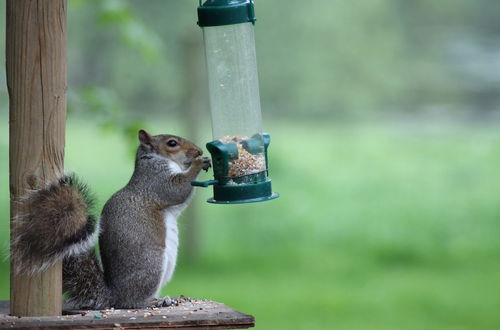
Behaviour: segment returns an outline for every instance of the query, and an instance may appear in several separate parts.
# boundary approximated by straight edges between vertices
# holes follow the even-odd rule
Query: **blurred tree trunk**
[[[185,73],[183,90],[185,91],[181,108],[182,113],[181,117],[185,130],[187,138],[203,148],[199,141],[202,129],[200,119],[206,106],[204,88],[206,84],[204,71],[205,69],[204,64],[201,31],[197,30],[191,30],[184,35],[181,41],[182,45],[183,73]],[[195,194],[191,203],[184,214],[184,220],[186,224],[184,235],[184,249],[187,261],[195,261],[199,254],[200,243],[199,220],[199,210],[200,198]]]

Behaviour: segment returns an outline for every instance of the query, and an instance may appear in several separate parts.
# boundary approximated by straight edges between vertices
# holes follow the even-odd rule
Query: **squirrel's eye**
[[[175,140],[169,140],[168,142],[167,140],[167,145],[170,147],[174,147],[178,145],[178,142]]]

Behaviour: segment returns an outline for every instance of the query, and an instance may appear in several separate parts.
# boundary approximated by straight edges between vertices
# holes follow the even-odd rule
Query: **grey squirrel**
[[[92,213],[94,202],[86,186],[74,176],[65,176],[56,183],[32,192],[20,201],[26,213],[15,220],[11,257],[16,260],[17,272],[32,273],[39,271],[59,260],[63,260],[63,290],[67,294],[69,303],[75,308],[101,309],[106,307],[125,308],[139,308],[147,306],[158,294],[161,288],[171,279],[176,263],[178,243],[178,232],[176,219],[189,202],[193,191],[191,183],[202,169],[207,170],[211,166],[210,159],[202,156],[202,150],[184,138],[172,135],[152,135],[141,129],[138,133],[140,144],[137,150],[133,175],[127,185],[112,196],[105,205],[99,223]],[[93,248],[98,235],[102,268]]]

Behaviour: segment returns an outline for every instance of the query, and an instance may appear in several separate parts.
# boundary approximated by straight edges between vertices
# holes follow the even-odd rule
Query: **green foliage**
[[[155,31],[149,28],[137,18],[133,9],[129,6],[127,2],[122,0],[112,0],[108,1],[94,1],[90,4],[100,6],[100,12],[97,18],[98,22],[101,23],[102,27],[116,26],[122,41],[127,47],[139,53],[145,62],[156,63],[160,58],[162,43]]]
[[[100,1],[95,0],[91,1],[76,1],[72,4],[75,12],[84,14],[69,15],[70,19],[74,16],[82,23],[92,26],[96,25],[101,29],[108,31],[110,39],[120,40],[121,47],[139,55],[142,63],[153,65],[159,60],[162,49],[162,44],[157,35],[137,18],[134,11],[126,1],[120,0]],[[74,84],[69,92],[68,107],[69,112],[82,116],[91,117],[97,125],[106,131],[121,132],[130,143],[136,140],[137,128],[144,128],[144,121],[137,116],[134,116],[126,104],[118,95],[117,90],[105,86],[106,82],[88,81],[89,85]],[[79,40],[83,29],[77,29],[74,34],[70,34],[70,40],[76,35],[75,39]],[[107,55],[109,63],[114,63],[113,57],[115,52],[109,48]],[[88,66],[80,65],[81,73],[87,73]],[[80,48],[85,49],[85,45],[81,44]],[[92,62],[92,59],[87,59],[87,62]]]
[[[94,87],[84,87],[75,92],[70,90],[69,94],[68,111],[71,113],[76,113],[80,116],[92,121],[95,126],[100,127],[103,132],[115,134],[119,133],[132,145],[136,142],[138,129],[148,129],[144,120],[127,116],[123,113],[125,108],[117,98],[115,93],[106,88]],[[132,157],[135,153],[131,151]]]

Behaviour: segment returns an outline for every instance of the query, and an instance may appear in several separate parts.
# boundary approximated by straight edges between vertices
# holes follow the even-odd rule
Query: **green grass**
[[[282,196],[275,201],[250,205],[230,206],[211,205],[203,202],[211,193],[208,189],[199,189],[196,203],[200,214],[200,255],[194,262],[181,257],[173,281],[162,293],[172,295],[185,295],[216,300],[255,316],[258,329],[491,329],[500,326],[500,166],[500,129],[494,126],[420,125],[397,124],[346,125],[268,122],[273,139],[270,149],[271,175],[274,187]],[[114,135],[103,135],[88,122],[71,121],[68,126],[66,169],[80,173],[97,192],[101,203],[128,180],[132,170],[132,161],[124,140]],[[0,178],[3,183],[8,179],[6,119],[0,125]],[[0,196],[1,241],[8,242],[7,184],[3,184]],[[8,299],[7,262],[1,264],[0,299]]]

